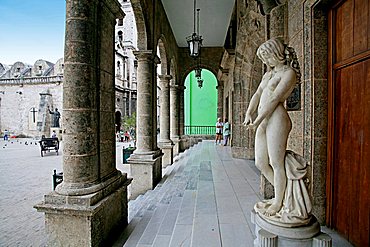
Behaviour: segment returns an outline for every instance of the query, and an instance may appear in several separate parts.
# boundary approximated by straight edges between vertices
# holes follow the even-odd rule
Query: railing
[[[185,125],[185,134],[188,135],[214,135],[216,132],[216,127],[214,126],[189,126]]]

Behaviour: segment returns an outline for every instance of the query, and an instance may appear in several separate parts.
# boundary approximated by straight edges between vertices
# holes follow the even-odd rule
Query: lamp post
[[[196,0],[194,0],[194,30],[192,35],[187,37],[187,41],[189,49],[190,55],[192,58],[197,59],[197,65],[195,69],[195,76],[197,79],[199,89],[200,88],[202,88],[203,84],[203,80],[201,77],[201,72],[202,70],[200,66],[200,59],[201,53],[200,55],[202,44],[202,40],[203,42],[202,36],[199,35],[199,20],[200,8],[196,9]],[[195,26],[196,20],[197,22],[197,30],[196,32]],[[196,18],[196,11],[197,13],[197,21]]]
[[[196,9],[196,0],[194,0],[194,26],[193,33],[192,35],[187,37],[187,41],[191,57],[196,58],[200,55],[200,51],[202,44],[202,40],[203,42],[202,36],[199,35],[199,13],[200,9]],[[198,26],[197,27],[197,33],[195,28],[196,18],[196,11],[197,11],[198,16],[197,21]]]

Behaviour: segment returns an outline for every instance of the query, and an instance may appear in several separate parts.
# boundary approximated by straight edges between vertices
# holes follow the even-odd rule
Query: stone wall
[[[263,16],[255,1],[237,1],[237,7],[238,24],[237,43],[234,54],[224,54],[220,67],[226,72],[219,73],[218,78],[222,78],[223,86],[223,101],[231,95],[232,99],[232,116],[229,116],[232,126],[232,153],[235,158],[254,158],[254,133],[246,129],[242,124],[249,101],[259,84],[261,77],[266,70],[262,64],[256,56],[256,51],[259,45],[270,38],[278,38],[293,48],[296,52],[301,70],[301,92],[300,96],[301,104],[300,109],[288,112],[294,124],[288,141],[288,148],[305,157],[310,166],[310,189],[314,205],[313,212],[322,224],[325,219],[325,202],[327,130],[327,66],[325,62],[327,58],[327,16],[326,12],[328,1],[302,1],[288,0],[272,9],[269,13]],[[272,187],[262,180],[262,193],[267,197],[272,196]],[[227,115],[224,110],[223,115]]]
[[[39,112],[41,101],[40,93],[49,93],[51,99],[47,102],[51,109],[58,108],[60,112],[62,108],[62,85],[63,77],[40,77],[38,78],[19,80],[0,80],[0,86],[1,90],[0,97],[0,130],[2,133],[5,129],[9,130],[11,134],[20,135],[20,134],[34,137],[43,135],[50,136],[49,128],[46,128],[46,132],[41,132],[37,130],[37,123],[38,119],[45,119],[46,125],[50,127],[51,125],[52,118],[49,113],[44,110]],[[33,108],[35,108],[35,115],[33,115]],[[61,120],[64,119],[62,115]]]
[[[265,18],[259,12],[256,1],[248,0],[250,1],[238,1],[238,22],[239,24],[237,36],[237,44],[235,50],[234,63],[229,63],[229,78],[224,87],[229,91],[224,93],[224,95],[232,95],[232,114],[230,117],[232,128],[232,153],[234,157],[250,159],[254,157],[254,134],[242,125],[249,102],[251,97],[257,88],[263,73],[263,69],[262,64],[256,56],[256,51],[258,47],[265,39]],[[228,84],[233,85],[228,87]]]

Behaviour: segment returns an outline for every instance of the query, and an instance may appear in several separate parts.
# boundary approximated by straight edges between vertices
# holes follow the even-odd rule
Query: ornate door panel
[[[329,41],[331,49],[330,79],[331,97],[328,101],[332,104],[329,114],[331,119],[332,137],[329,141],[329,177],[328,181],[329,187],[329,207],[328,224],[337,230],[352,243],[357,246],[369,246],[369,224],[370,196],[369,192],[370,186],[370,14],[370,4],[368,0],[346,0],[335,6],[331,11],[331,21],[330,26],[331,36]]]

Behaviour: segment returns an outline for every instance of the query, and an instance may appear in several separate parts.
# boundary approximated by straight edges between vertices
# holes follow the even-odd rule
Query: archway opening
[[[217,120],[217,80],[213,73],[206,69],[202,69],[201,76],[203,83],[202,87],[199,87],[197,78],[195,76],[195,72],[194,70],[187,75],[185,82],[185,95],[184,99],[185,117],[185,134],[189,135],[196,134],[206,135],[210,135],[214,134],[214,127]]]
[[[122,119],[120,118],[122,117],[121,112],[117,111],[115,113],[115,128],[116,132],[119,132],[120,131]]]

